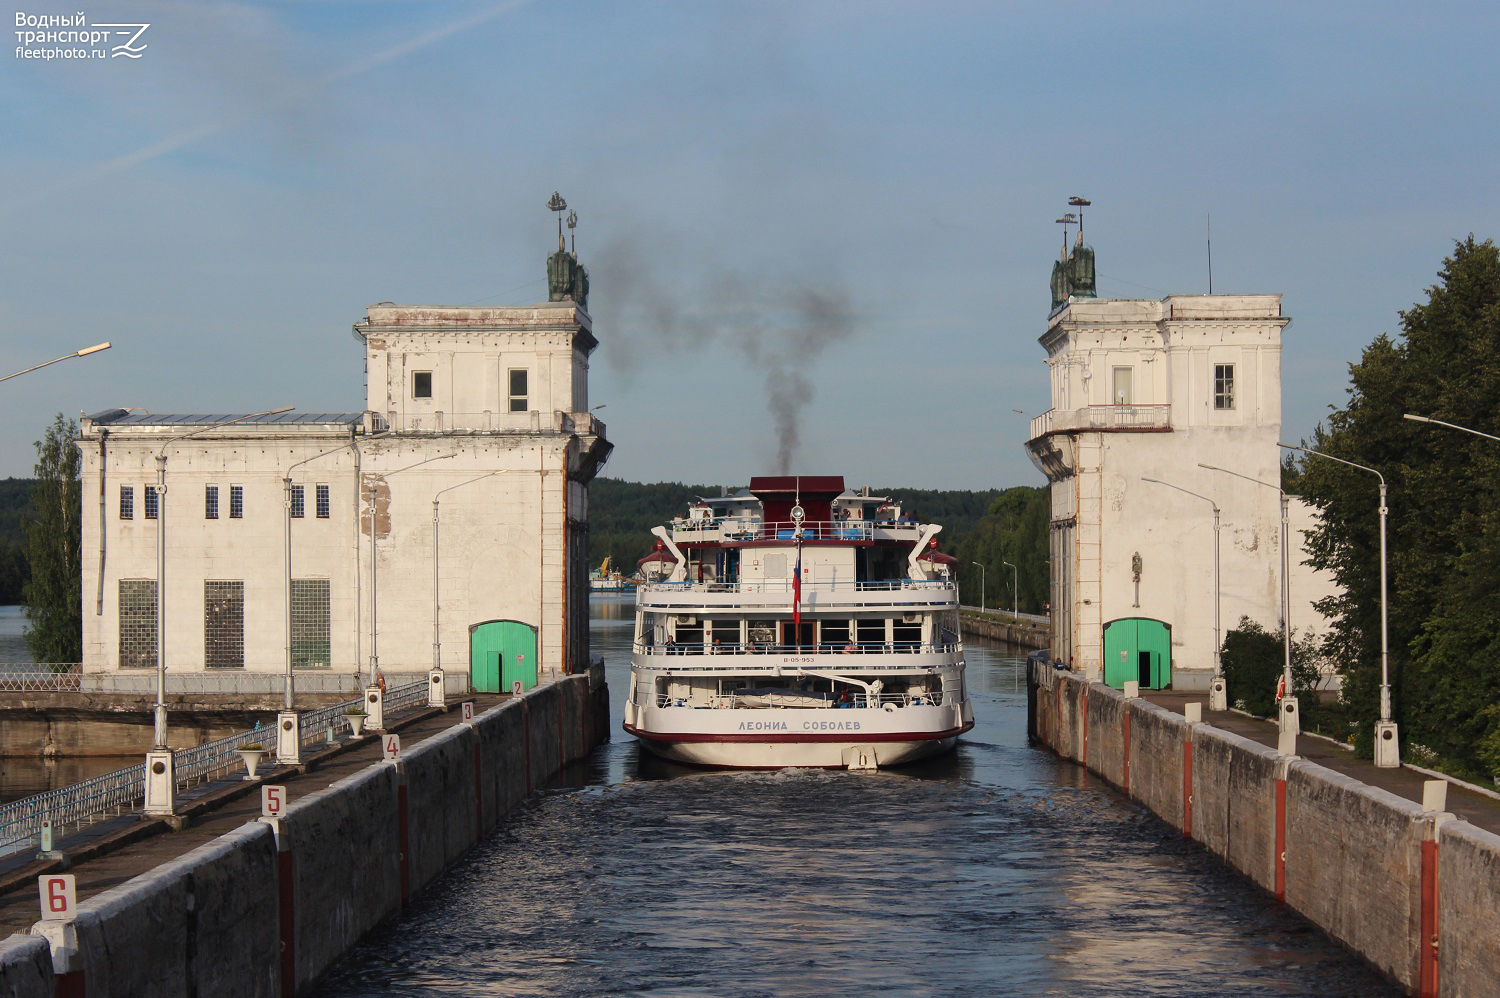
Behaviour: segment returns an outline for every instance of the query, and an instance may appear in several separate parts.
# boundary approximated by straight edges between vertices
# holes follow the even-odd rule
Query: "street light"
[[[1412,414],[1404,414],[1403,418],[1419,422],[1443,426],[1465,432],[1492,440],[1500,441],[1500,437],[1455,424]]]
[[[372,476],[369,486],[370,529],[371,543],[371,648],[369,681],[372,686],[377,684],[379,675],[378,654],[378,566],[376,508],[376,483]],[[448,454],[422,460],[379,476],[385,479],[419,466],[456,456],[456,454]]]
[[[48,361],[32,367],[0,378],[0,382],[19,376],[68,359],[87,356],[111,348],[111,343],[106,341]]]
[[[165,567],[167,507],[165,502],[166,482],[167,448],[176,442],[205,432],[245,421],[291,411],[292,405],[238,417],[206,425],[169,439],[162,445],[157,456],[157,592],[156,649],[158,662],[157,691],[154,724],[154,748],[159,752],[167,749],[167,715],[164,698],[165,672]]]
[[[1007,566],[1012,568],[1012,589],[1013,599],[1012,614],[1013,618],[1017,618],[1018,614],[1017,610],[1018,604],[1018,587],[1016,566],[1006,561],[1002,561],[1002,566]]]
[[[1213,566],[1214,588],[1214,646],[1213,653],[1214,675],[1210,689],[1210,710],[1221,711],[1227,709],[1227,693],[1222,670],[1221,601],[1220,568],[1220,508],[1214,500],[1176,485],[1152,478],[1142,477],[1142,481],[1162,485],[1210,503],[1213,515]]]
[[[433,672],[442,672],[440,646],[439,615],[440,602],[439,597],[439,497],[447,492],[472,484],[505,474],[508,469],[500,469],[442,489],[435,493],[432,502],[433,510]]]
[[[1380,720],[1375,726],[1375,766],[1383,768],[1396,768],[1400,766],[1398,728],[1391,715],[1391,702],[1388,661],[1387,547],[1387,484],[1382,474],[1375,469],[1304,447],[1278,443],[1280,447],[1323,458],[1374,474],[1379,481],[1379,507],[1381,618],[1381,657]]]
[[[975,561],[971,563],[981,569],[981,596],[980,609],[985,610],[985,566],[981,563]]]
[[[342,451],[352,446],[352,442],[312,456],[289,465],[283,479],[284,491],[285,578],[286,647],[284,689],[284,710],[290,713],[294,708],[294,677],[292,631],[292,585],[293,581],[292,558],[292,536],[293,484],[291,474],[293,470],[313,461]]]

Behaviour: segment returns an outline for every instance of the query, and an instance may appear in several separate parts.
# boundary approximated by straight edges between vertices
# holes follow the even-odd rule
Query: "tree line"
[[[1373,725],[1381,713],[1381,556],[1378,473],[1388,485],[1387,564],[1389,679],[1393,719],[1398,723],[1404,756],[1470,778],[1495,779],[1500,772],[1500,440],[1405,418],[1410,413],[1500,438],[1500,254],[1492,240],[1477,242],[1471,234],[1446,258],[1425,300],[1399,313],[1400,331],[1376,336],[1349,370],[1348,398],[1301,446],[1370,470],[1295,452],[1283,467],[1283,487],[1318,508],[1321,523],[1308,533],[1309,565],[1332,573],[1340,590],[1317,605],[1331,621],[1329,637],[1317,648],[1302,648],[1303,659],[1317,656],[1332,664],[1342,678],[1341,706],[1357,752],[1367,758],[1373,753]],[[1279,647],[1279,621],[1248,622],[1239,645],[1260,650],[1244,656],[1247,667],[1271,658],[1270,643]],[[1226,637],[1224,663],[1232,697],[1237,697],[1231,669],[1239,664]]]
[[[945,527],[938,537],[939,549],[955,557],[964,603],[978,605],[982,589],[988,606],[1010,609],[1013,589],[1019,589],[1018,608],[1021,612],[1042,612],[1049,597],[1047,553],[1048,502],[1046,488],[1018,487],[1001,490],[943,490],[871,487],[872,495],[888,495],[899,501],[904,512]],[[606,557],[626,575],[634,571],[637,560],[654,551],[655,539],[648,531],[683,513],[696,498],[721,495],[721,487],[675,483],[637,483],[602,477],[591,482],[589,504],[591,563],[597,569]],[[1014,574],[1005,562],[1016,566]]]

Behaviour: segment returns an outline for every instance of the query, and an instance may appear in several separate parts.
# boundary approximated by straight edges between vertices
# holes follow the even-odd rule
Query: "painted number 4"
[[[38,878],[40,895],[41,917],[45,920],[72,920],[76,914],[76,892],[74,875],[44,875]]]
[[[387,734],[382,737],[383,758],[387,761],[394,761],[398,760],[400,753],[400,742],[399,735],[395,734]]]
[[[279,818],[285,809],[286,799],[286,787],[279,785],[262,785],[262,817],[269,818]]]

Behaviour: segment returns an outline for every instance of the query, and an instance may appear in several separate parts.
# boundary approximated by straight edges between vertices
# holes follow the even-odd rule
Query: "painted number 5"
[[[279,818],[284,810],[286,802],[286,787],[279,785],[262,785],[262,816],[268,818]]]

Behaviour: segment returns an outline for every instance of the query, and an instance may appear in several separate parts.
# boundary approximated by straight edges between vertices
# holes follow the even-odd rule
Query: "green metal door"
[[[1171,683],[1171,626],[1163,621],[1146,618],[1125,618],[1108,623],[1104,629],[1104,668],[1106,684],[1120,690],[1126,681],[1138,681],[1141,689],[1164,689]]]
[[[502,620],[470,625],[471,665],[471,686],[475,692],[494,693],[511,693],[513,682],[520,681],[524,691],[533,688],[537,682],[537,628],[517,621]]]

